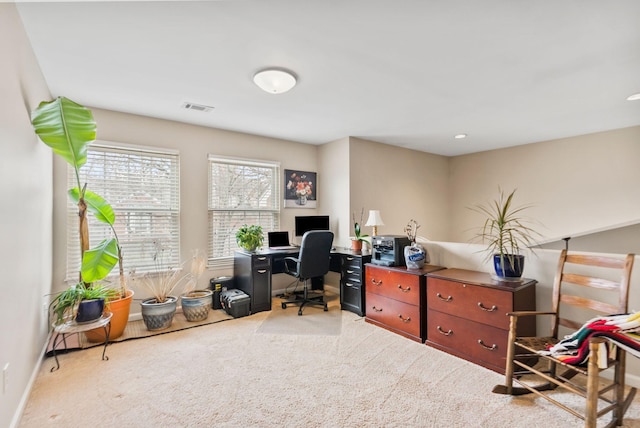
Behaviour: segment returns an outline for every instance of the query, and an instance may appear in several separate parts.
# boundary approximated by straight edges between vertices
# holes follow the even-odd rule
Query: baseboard
[[[9,426],[11,428],[17,428],[18,426],[27,403],[32,389],[42,365],[44,361],[44,356],[46,352],[51,339],[52,332],[48,333],[47,338],[39,355],[42,355],[43,357],[39,358],[37,363],[34,367],[28,383],[23,393],[19,403],[16,409],[12,420]]]

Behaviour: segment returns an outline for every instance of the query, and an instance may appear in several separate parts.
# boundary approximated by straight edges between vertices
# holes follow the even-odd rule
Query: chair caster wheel
[[[281,305],[282,309],[286,309],[287,306],[286,303],[282,303]]]
[[[324,310],[326,313],[328,310],[328,308],[326,304],[325,303],[323,311]]]
[[[299,310],[298,313],[299,316],[302,316],[302,310]]]

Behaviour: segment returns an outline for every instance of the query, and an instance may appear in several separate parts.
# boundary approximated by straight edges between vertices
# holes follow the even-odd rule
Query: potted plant
[[[91,322],[99,318],[103,313],[105,301],[117,294],[117,290],[101,285],[95,285],[91,287],[86,287],[84,283],[80,282],[57,294],[50,304],[50,313],[56,318],[52,321],[56,326],[70,320],[74,320],[78,323],[84,323]],[[80,305],[81,302],[85,304]]]
[[[406,225],[404,230],[410,242],[410,245],[404,247],[405,265],[410,269],[419,269],[423,267],[425,263],[429,261],[428,254],[422,245],[417,243],[417,231],[420,226],[413,218]]]
[[[240,247],[249,252],[255,251],[258,247],[262,246],[264,237],[263,238],[263,234],[262,227],[258,225],[253,225],[249,226],[245,224],[239,228],[235,235],[237,243]]]
[[[361,251],[362,249],[363,242],[368,235],[361,233],[361,226],[363,221],[364,211],[362,208],[360,216],[360,222],[356,221],[355,213],[352,214],[353,221],[354,227],[354,237],[352,238],[351,245],[352,250],[357,251]]]
[[[500,188],[498,198],[485,205],[476,205],[470,209],[486,216],[483,226],[474,238],[486,244],[487,261],[492,259],[496,275],[501,278],[520,278],[524,268],[524,257],[521,253],[522,248],[531,248],[535,243],[535,239],[540,234],[526,224],[531,222],[522,216],[523,211],[531,207],[531,205],[524,205],[517,207],[512,206],[515,189],[507,195]]]
[[[177,297],[172,295],[175,290],[182,287],[187,288],[191,282],[195,282],[195,276],[190,272],[183,272],[183,263],[175,267],[165,265],[164,260],[164,253],[165,249],[159,241],[154,241],[153,245],[155,250],[153,257],[155,268],[153,271],[144,273],[141,277],[136,277],[135,272],[132,276],[132,281],[140,281],[142,285],[154,296],[141,301],[141,312],[144,323],[148,330],[161,330],[169,327],[173,320],[177,307]]]
[[[197,286],[198,280],[206,268],[207,259],[196,250],[191,260],[191,273],[193,280],[188,282],[184,293],[180,296],[182,311],[188,322],[201,321],[208,318],[209,310],[212,306],[212,299],[213,291],[208,289],[193,289]]]
[[[79,280],[81,287],[73,286],[68,290],[69,295],[83,296],[77,292],[79,288],[87,292],[96,286],[93,284],[106,278],[117,263],[120,267],[120,296],[125,298],[128,294],[124,278],[122,263],[122,253],[114,227],[115,215],[111,206],[100,196],[87,189],[87,185],[80,182],[80,169],[86,163],[88,146],[96,139],[96,125],[91,110],[64,97],[59,97],[55,100],[43,102],[32,112],[31,121],[35,131],[41,141],[53,149],[55,153],[67,161],[75,169],[76,186],[68,191],[69,196],[78,206],[81,265]],[[93,213],[98,220],[109,225],[113,233],[113,238],[104,240],[94,247],[90,248],[89,230],[87,219],[87,211]]]

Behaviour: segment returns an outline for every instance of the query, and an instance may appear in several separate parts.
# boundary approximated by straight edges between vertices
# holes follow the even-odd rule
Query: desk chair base
[[[296,295],[291,299],[281,302],[282,309],[286,309],[287,305],[299,305],[298,315],[301,316],[303,309],[305,305],[309,305],[322,306],[324,311],[328,311],[328,307],[326,302],[324,302],[324,294],[317,295],[309,293],[306,287],[302,295]]]

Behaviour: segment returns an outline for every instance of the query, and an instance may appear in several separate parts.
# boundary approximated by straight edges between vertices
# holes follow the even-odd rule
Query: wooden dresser
[[[390,267],[366,263],[365,270],[366,285],[365,289],[366,315],[365,320],[371,323],[416,341],[424,342],[426,338],[425,296],[426,274],[445,268],[438,266],[425,265],[422,269],[408,269],[404,267]]]
[[[499,281],[488,273],[457,269],[444,269],[427,275],[426,312],[427,322],[426,344],[498,372],[504,374],[509,323],[507,312],[519,310],[535,310],[536,306],[535,285],[537,281],[523,278],[519,281]],[[524,317],[519,320],[517,335],[522,336],[535,336],[535,317]]]

